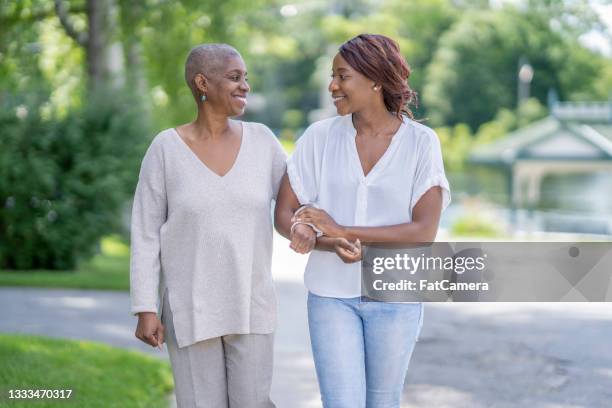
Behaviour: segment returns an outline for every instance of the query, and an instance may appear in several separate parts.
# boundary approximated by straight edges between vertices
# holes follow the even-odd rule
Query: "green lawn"
[[[57,407],[62,406],[79,407],[168,407],[168,395],[173,389],[172,374],[168,363],[136,352],[127,351],[100,344],[82,341],[64,340],[41,337],[3,334],[0,338],[0,407]],[[10,389],[72,389],[72,396],[68,399],[41,399],[21,400],[8,398]]]
[[[0,286],[20,286],[43,287],[121,290],[129,290],[129,247],[117,237],[107,237],[102,240],[101,247],[101,254],[95,256],[90,260],[79,265],[76,271],[14,271],[0,270]]]

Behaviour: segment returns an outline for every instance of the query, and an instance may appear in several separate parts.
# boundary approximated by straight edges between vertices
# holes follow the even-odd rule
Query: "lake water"
[[[514,218],[518,228],[536,231],[581,233],[612,235],[612,172],[601,173],[557,175],[548,176],[543,179],[541,187],[541,198],[539,203],[531,212],[521,208],[515,213]],[[441,226],[448,229],[457,218],[473,213],[474,209],[464,203],[477,197],[484,203],[488,202],[495,212],[507,222],[513,219],[510,212],[507,181],[502,172],[482,169],[472,169],[461,173],[448,175],[453,197],[453,204],[443,216]]]

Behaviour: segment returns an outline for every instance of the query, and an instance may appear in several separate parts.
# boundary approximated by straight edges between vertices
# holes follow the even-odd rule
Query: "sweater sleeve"
[[[160,230],[167,217],[167,203],[165,185],[164,167],[161,146],[154,140],[144,156],[141,166],[133,204],[131,226],[130,290],[131,296],[131,313],[136,314],[140,312],[158,312],[159,298],[158,293],[161,273],[160,250]]]

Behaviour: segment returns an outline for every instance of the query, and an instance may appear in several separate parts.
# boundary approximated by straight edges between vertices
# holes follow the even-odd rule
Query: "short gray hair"
[[[197,90],[195,86],[194,78],[199,72],[209,78],[221,71],[230,57],[235,56],[240,56],[239,52],[232,46],[225,44],[202,44],[193,48],[190,52],[185,63],[185,80],[194,95],[197,96]]]

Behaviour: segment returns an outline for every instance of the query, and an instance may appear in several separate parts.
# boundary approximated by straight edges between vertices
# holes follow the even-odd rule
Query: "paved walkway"
[[[545,408],[610,407],[612,399],[612,303],[484,303],[472,304],[426,304],[424,329],[414,353],[406,383],[403,408],[437,408],[524,407]],[[59,290],[21,288],[0,288],[0,310],[4,311],[0,324],[0,332],[18,332],[97,341],[145,352],[161,358],[167,358],[167,354],[142,344],[133,337],[135,318],[129,315],[128,293],[97,291]],[[305,291],[300,280],[305,258],[288,251],[284,240],[276,239],[275,244],[274,272],[279,300],[279,326],[276,337],[275,370],[273,397],[279,408],[301,408],[320,407],[318,389],[310,352],[305,310]]]

